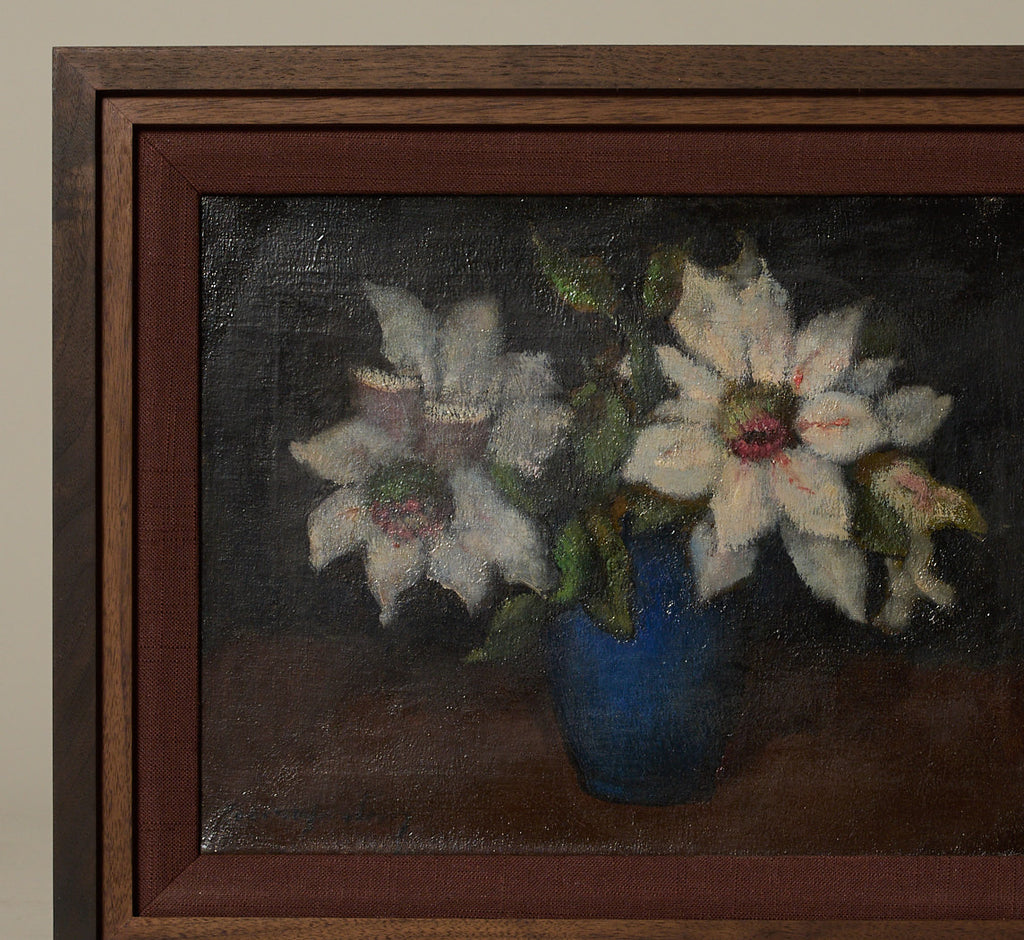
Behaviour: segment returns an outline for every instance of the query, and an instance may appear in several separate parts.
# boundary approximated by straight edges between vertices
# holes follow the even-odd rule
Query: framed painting
[[[1017,48],[417,47],[410,48],[64,49],[54,56],[55,900],[58,938],[115,937],[1010,937],[1024,932],[1024,625],[1021,621],[1020,307],[1024,294],[1024,54]]]

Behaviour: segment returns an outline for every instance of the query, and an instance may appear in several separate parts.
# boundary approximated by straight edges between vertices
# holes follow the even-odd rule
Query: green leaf
[[[553,599],[555,603],[570,604],[580,599],[586,592],[591,580],[595,561],[593,548],[587,530],[577,518],[566,525],[558,539],[553,550],[554,559],[561,575],[559,587]]]
[[[466,663],[498,662],[515,659],[534,650],[543,631],[547,615],[547,606],[542,597],[532,593],[523,593],[507,599],[495,613],[490,624],[484,644],[471,652],[465,658]]]
[[[663,374],[656,347],[647,336],[637,332],[631,335],[629,344],[630,386],[640,415],[646,414],[659,402],[666,397],[668,386]]]
[[[575,391],[570,400],[570,404],[573,409],[578,411],[586,406],[598,391],[598,387],[595,382],[591,381],[585,384]]]
[[[632,531],[639,533],[664,528],[671,528],[680,533],[691,528],[706,509],[707,500],[691,501],[678,500],[652,490],[636,487],[627,491],[625,495],[627,510],[630,516]]]
[[[933,529],[952,527],[960,529],[980,537],[987,532],[987,524],[978,508],[970,496],[964,491],[955,487],[942,485],[936,488],[935,493],[938,511],[934,520]]]
[[[631,559],[625,545],[619,525],[605,511],[593,511],[587,515],[586,526],[592,539],[598,562],[597,568],[600,584],[598,590],[583,599],[584,606],[601,627],[619,639],[630,639],[635,633],[631,612],[633,588]]]
[[[530,515],[537,515],[541,509],[536,483],[531,485],[518,470],[508,464],[498,463],[493,463],[490,470],[492,477],[501,491],[515,507],[521,509]]]
[[[987,531],[987,525],[977,506],[966,492],[958,488],[942,484],[935,479],[919,459],[893,451],[869,455],[858,462],[856,474],[858,482],[868,489],[874,498],[883,503],[912,531],[927,532],[953,527],[981,536]]]
[[[371,498],[384,502],[401,502],[411,497],[422,497],[426,495],[442,498],[446,495],[446,486],[439,474],[431,467],[417,460],[406,460],[400,462],[389,464],[374,473],[366,479],[364,486]]]
[[[590,411],[589,420],[581,422],[583,429],[576,442],[577,466],[586,480],[601,481],[613,477],[632,446],[634,434],[628,409],[620,396],[609,391],[599,397],[595,393],[586,404]]]
[[[689,255],[685,248],[677,246],[662,246],[655,251],[648,264],[643,286],[643,303],[650,317],[663,316],[676,307],[680,296],[682,272]]]
[[[902,516],[870,487],[858,486],[855,490],[855,502],[853,524],[853,533],[855,538],[864,549],[893,557],[904,557],[909,550],[911,529]]]
[[[562,299],[577,311],[588,313],[598,312],[611,315],[619,304],[619,292],[612,274],[603,260],[595,256],[579,257],[550,245],[534,233],[534,240],[542,270]]]
[[[861,358],[885,357],[897,355],[900,351],[902,338],[899,333],[898,321],[891,317],[873,317],[864,323],[859,336],[859,350]]]

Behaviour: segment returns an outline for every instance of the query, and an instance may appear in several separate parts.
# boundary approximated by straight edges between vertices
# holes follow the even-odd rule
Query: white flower
[[[948,607],[956,601],[953,587],[937,577],[931,567],[934,551],[932,532],[951,526],[982,535],[986,528],[985,521],[965,492],[936,482],[919,461],[900,454],[883,454],[863,469],[863,480],[873,498],[879,501],[897,519],[897,527],[905,527],[908,544],[903,559],[886,558],[889,578],[889,592],[882,609],[874,620],[875,625],[889,633],[897,633],[905,629],[918,602],[924,599],[939,607]]]
[[[408,291],[365,282],[364,287],[382,327],[382,351],[399,373],[419,380],[425,399],[486,413],[489,430],[487,454],[497,462],[510,465],[528,476],[539,476],[543,465],[565,437],[570,417],[568,408],[554,397],[560,389],[548,356],[543,353],[502,353],[503,339],[496,302],[489,298],[472,299],[456,305],[442,321]]]
[[[881,610],[873,622],[883,631],[893,634],[901,632],[908,624],[914,607],[919,600],[927,600],[939,607],[948,607],[955,602],[955,593],[952,586],[938,578],[931,569],[934,547],[930,533],[917,531],[912,533],[908,553],[904,559],[885,558],[890,581],[889,594]]]
[[[369,587],[380,606],[381,623],[392,621],[402,594],[426,576],[458,594],[474,614],[486,596],[492,578],[499,573],[509,582],[524,584],[540,592],[552,585],[544,541],[534,524],[505,501],[485,471],[474,465],[458,465],[444,481],[425,463],[388,465],[365,481],[340,487],[312,510],[308,520],[311,565],[319,571],[340,556],[359,550],[363,551]],[[300,459],[299,445],[293,445],[293,453]]]
[[[757,539],[777,529],[799,574],[817,596],[832,601],[852,619],[865,621],[866,566],[863,553],[850,541],[851,501],[841,467],[891,440],[909,447],[924,442],[946,415],[952,401],[925,388],[902,389],[877,399],[889,380],[892,360],[853,360],[862,314],[854,307],[818,316],[798,331],[793,328],[786,291],[770,276],[763,261],[747,258],[744,267],[753,272],[742,281],[726,275],[713,275],[688,262],[683,272],[681,301],[669,320],[687,353],[673,346],[658,347],[663,373],[679,392],[655,408],[651,424],[642,430],[624,470],[625,477],[685,500],[710,495],[710,517],[695,529],[690,546],[700,592],[705,599],[727,588],[753,571]]]
[[[495,574],[542,592],[553,584],[545,546],[537,526],[507,502],[492,481],[485,465],[489,459],[513,466],[526,475],[536,475],[560,441],[568,424],[568,410],[552,398],[558,387],[546,357],[538,354],[499,354],[502,341],[495,305],[487,300],[459,304],[442,324],[406,291],[367,285],[367,292],[382,324],[383,351],[400,373],[361,368],[353,374],[356,415],[305,441],[290,444],[291,455],[318,475],[340,487],[309,513],[310,562],[318,571],[342,555],[362,550],[370,589],[379,604],[382,624],[392,621],[402,594],[426,576],[458,594],[473,614],[480,607]]]

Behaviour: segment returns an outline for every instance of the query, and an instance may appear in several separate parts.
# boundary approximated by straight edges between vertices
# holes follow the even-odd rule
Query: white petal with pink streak
[[[881,421],[874,415],[870,401],[863,396],[842,392],[824,392],[804,401],[799,411],[795,426],[802,441],[818,454],[840,463],[848,463],[884,444],[887,439],[887,432]]]
[[[828,538],[847,538],[850,525],[850,498],[839,467],[805,448],[796,448],[779,453],[770,463],[769,475],[772,492],[787,517],[803,532]]]
[[[818,316],[797,333],[790,380],[796,392],[801,395],[810,396],[835,387],[842,379],[846,370],[850,367],[863,315],[859,308],[851,307]]]

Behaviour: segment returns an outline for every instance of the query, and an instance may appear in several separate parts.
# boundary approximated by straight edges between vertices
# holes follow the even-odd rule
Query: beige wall
[[[49,867],[50,451],[49,170],[50,48],[55,45],[386,43],[694,42],[789,43],[1024,43],[1024,9],[1018,0],[971,4],[961,0],[776,0],[770,4],[752,0],[633,0],[617,3],[606,0],[522,0],[491,5],[472,0],[379,0],[371,4],[349,0],[161,0],[108,0],[104,3],[39,0],[21,5],[5,16],[2,93],[5,135],[0,151],[5,181],[0,229],[3,288],[0,304],[0,410],[4,440],[0,472],[0,529],[4,551],[0,568],[0,884],[0,936],[20,940],[49,937]]]

